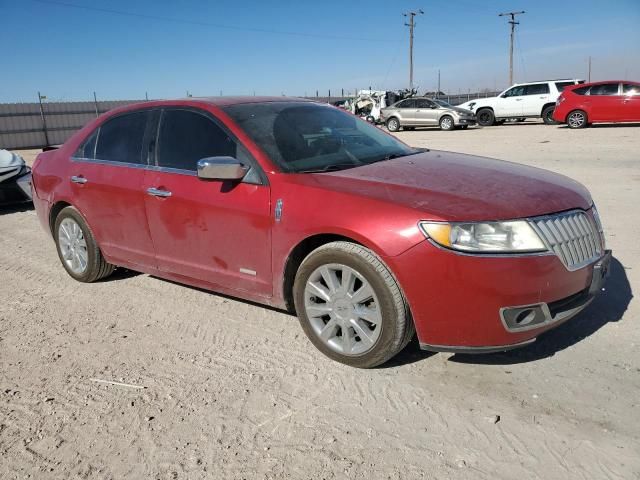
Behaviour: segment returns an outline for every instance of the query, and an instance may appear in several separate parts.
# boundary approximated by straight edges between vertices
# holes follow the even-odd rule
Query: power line
[[[527,13],[524,11],[517,11],[519,12],[514,12],[500,13],[499,16],[508,16],[512,19],[507,22],[511,25],[510,42],[510,66],[509,81],[509,85],[513,85],[513,51],[514,41],[515,25],[520,23],[515,21],[515,16]]]
[[[380,38],[370,38],[343,36],[320,34],[306,32],[286,31],[221,24],[194,20],[173,18],[147,14],[143,14],[112,9],[82,5],[62,1],[52,0],[30,0],[39,3],[53,5],[61,7],[78,9],[103,13],[167,22],[201,26],[206,27],[267,34],[294,36],[314,38],[344,40],[373,42],[386,43],[397,43],[397,41]]]

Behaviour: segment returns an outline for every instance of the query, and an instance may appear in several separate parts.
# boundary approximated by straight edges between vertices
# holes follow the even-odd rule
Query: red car
[[[500,351],[525,345],[585,308],[602,286],[610,257],[590,194],[582,185],[566,177],[532,167],[461,154],[413,149],[381,130],[335,107],[299,99],[246,97],[146,102],[113,110],[87,125],[57,150],[40,153],[33,168],[33,197],[40,223],[53,236],[62,265],[74,279],[91,283],[122,267],[297,312],[303,328],[312,343],[332,359],[357,367],[374,367],[392,358],[417,334],[422,348],[435,351],[476,352]]]
[[[553,119],[560,123],[566,123],[571,129],[583,128],[593,123],[620,122],[640,122],[640,83],[628,81],[606,81],[570,86],[564,89],[557,101],[553,115]]]

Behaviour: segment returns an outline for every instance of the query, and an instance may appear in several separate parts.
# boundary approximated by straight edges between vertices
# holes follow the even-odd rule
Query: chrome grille
[[[544,217],[532,218],[531,222],[544,242],[560,259],[567,269],[576,270],[599,258],[602,254],[603,248],[600,234],[594,223],[586,213],[581,211],[574,211]]]

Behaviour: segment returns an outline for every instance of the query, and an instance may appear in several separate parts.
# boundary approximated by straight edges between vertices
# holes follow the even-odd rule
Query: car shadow
[[[625,267],[615,257],[611,259],[610,274],[604,289],[584,311],[560,326],[543,334],[532,344],[522,348],[500,353],[480,355],[476,354],[456,354],[449,358],[451,362],[491,365],[506,365],[523,363],[535,361],[550,357],[592,335],[607,323],[620,321],[627,309],[633,296],[632,290],[626,274]]]
[[[34,210],[34,205],[30,202],[25,202],[23,203],[17,203],[6,205],[0,206],[0,215],[6,215],[10,214],[30,211]]]
[[[601,129],[611,128],[634,127],[640,127],[640,123],[636,122],[630,122],[628,123],[612,123],[592,124],[587,127],[590,129]],[[570,129],[566,124],[562,125],[558,125],[558,129]]]

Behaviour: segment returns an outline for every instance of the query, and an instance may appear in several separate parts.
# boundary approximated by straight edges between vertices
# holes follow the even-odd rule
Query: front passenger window
[[[197,162],[204,158],[218,156],[230,156],[235,158],[237,153],[237,143],[226,134],[222,128],[215,124],[212,120],[201,114],[186,110],[166,110],[162,114],[158,141],[157,156],[158,166],[163,167],[195,171],[197,167]]]

